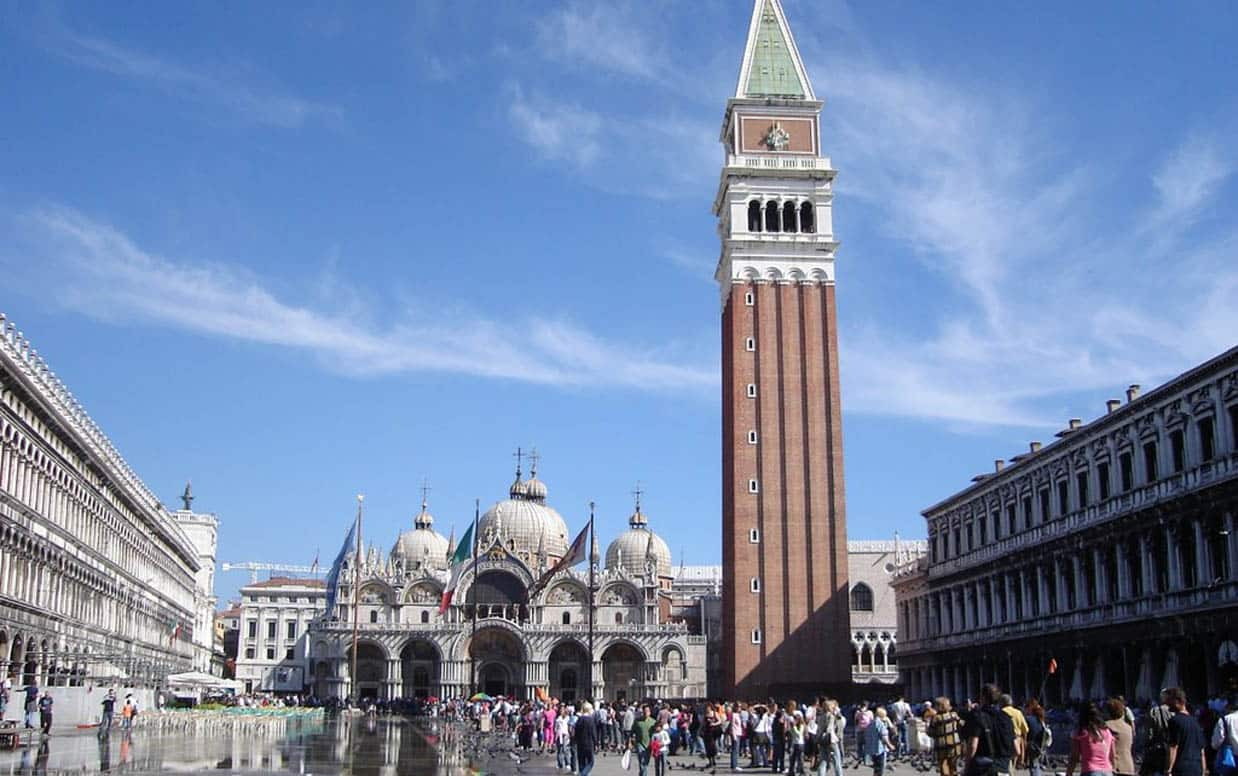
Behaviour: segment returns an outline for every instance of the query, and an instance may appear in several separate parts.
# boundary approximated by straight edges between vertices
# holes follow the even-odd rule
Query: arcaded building
[[[214,608],[210,574],[201,574],[203,557],[214,548],[197,548],[180,520],[165,507],[124,460],[109,439],[25,337],[0,314],[0,670],[19,688],[32,682],[57,688],[57,718],[73,723],[97,714],[97,701],[88,697],[89,688],[102,683],[152,689],[169,674],[211,664],[212,642],[196,633],[206,611]]]
[[[852,681],[857,685],[887,685],[898,683],[897,655],[899,639],[897,611],[893,581],[898,570],[927,555],[927,542],[923,540],[906,541],[897,537],[892,540],[852,540],[848,542],[849,594],[852,664]]]
[[[755,0],[736,91],[727,102],[721,133],[725,161],[713,207],[722,244],[715,277],[721,289],[722,371],[722,546],[724,574],[722,621],[721,691],[732,698],[807,697],[823,691],[845,692],[850,685],[847,556],[834,257],[837,244],[832,230],[833,168],[823,153],[819,119],[823,102],[816,97],[779,0]]]
[[[1124,401],[1109,399],[1106,413],[1088,423],[1073,418],[1050,445],[1032,441],[1027,451],[975,478],[972,485],[924,511],[931,550],[924,560],[901,569],[896,578],[900,630],[899,669],[910,694],[918,700],[943,693],[960,699],[973,695],[981,682],[995,680],[1021,698],[1037,694],[1043,682],[1048,702],[1103,698],[1116,692],[1145,703],[1163,687],[1180,686],[1194,699],[1233,689],[1238,678],[1238,529],[1238,351],[1236,347],[1145,394],[1131,385]]]
[[[320,697],[406,698],[466,696],[476,691],[528,700],[540,690],[562,700],[702,697],[705,693],[705,637],[672,611],[670,548],[652,529],[638,498],[628,529],[610,542],[603,557],[596,538],[585,564],[558,573],[539,591],[534,583],[565,554],[576,532],[549,503],[547,485],[535,475],[522,480],[519,470],[506,498],[487,509],[478,520],[477,565],[467,564],[448,610],[439,612],[454,540],[437,532],[426,503],[388,554],[370,546],[358,567],[351,556],[339,576],[334,608],[310,625],[308,687]],[[354,584],[360,584],[356,681],[351,680]],[[594,640],[589,640],[590,563],[594,565]]]

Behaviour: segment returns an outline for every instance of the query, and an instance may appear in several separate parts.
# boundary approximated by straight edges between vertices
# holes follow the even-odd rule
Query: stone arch
[[[601,653],[602,675],[604,687],[603,694],[608,701],[636,701],[644,696],[644,665],[648,658],[647,653],[636,643],[623,639],[618,639],[611,642]]]
[[[775,282],[781,280],[783,277],[783,273],[775,267],[769,267],[766,272],[766,279]]]
[[[679,696],[678,687],[688,679],[687,674],[688,666],[683,649],[677,644],[670,644],[661,649],[661,660],[663,677],[671,696]]]
[[[400,651],[402,691],[401,696],[405,698],[423,698],[439,695],[439,683],[442,652],[438,645],[429,639],[414,638],[406,641]]]
[[[575,702],[591,695],[587,687],[590,665],[588,652],[585,646],[577,639],[569,637],[558,641],[550,651],[548,657],[548,682],[550,695],[567,703]]]
[[[492,623],[488,623],[467,641],[466,657],[472,659],[476,672],[476,685],[489,694],[522,697],[524,693],[524,665],[528,658],[527,648],[518,629]]]
[[[761,232],[763,224],[762,211],[762,206],[759,199],[753,199],[748,202],[747,214],[748,232]]]
[[[765,205],[765,215],[764,224],[766,232],[777,233],[780,231],[781,221],[781,209],[779,203],[775,200],[770,200]]]
[[[808,234],[815,233],[815,209],[812,201],[805,201],[800,204],[799,213],[801,231]]]
[[[788,200],[783,204],[782,222],[783,232],[794,233],[799,232],[798,223],[798,209],[796,204],[793,200]]]
[[[792,280],[798,282],[802,282],[806,280],[806,275],[800,268],[793,268],[788,272],[788,277]]]
[[[829,279],[827,273],[822,268],[814,268],[810,273],[810,277],[816,281],[826,281]]]
[[[759,280],[760,276],[760,273],[755,267],[747,266],[742,270],[741,274],[744,279],[751,281]]]
[[[630,583],[622,581],[614,581],[604,586],[599,592],[599,604],[610,606],[639,606],[641,598],[635,586]]]
[[[381,697],[383,684],[386,678],[386,667],[390,654],[386,646],[381,641],[363,639],[357,642],[356,653],[356,674],[353,678],[354,689],[357,697],[362,699],[369,698],[376,699]],[[347,660],[350,670],[352,663],[352,646],[348,648]]]
[[[566,579],[557,582],[549,588],[543,597],[544,603],[554,605],[585,604],[589,598],[585,586],[573,579]]]
[[[361,603],[373,605],[378,604],[388,605],[398,599],[395,591],[387,582],[377,579],[368,579],[361,584],[360,591]]]
[[[874,598],[872,588],[863,582],[856,582],[852,587],[850,594],[850,607],[851,611],[870,612],[874,611]]]

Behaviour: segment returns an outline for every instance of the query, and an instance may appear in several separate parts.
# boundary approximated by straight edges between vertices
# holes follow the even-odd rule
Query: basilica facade
[[[466,696],[472,692],[531,699],[541,692],[564,700],[704,697],[705,691],[706,640],[671,612],[671,555],[665,542],[651,529],[638,499],[627,530],[610,543],[603,559],[595,536],[587,563],[559,572],[540,588],[535,583],[568,552],[570,538],[566,522],[548,502],[547,485],[535,476],[522,480],[519,470],[506,498],[487,509],[477,522],[477,562],[467,562],[449,607],[440,614],[440,602],[449,578],[449,559],[455,551],[454,540],[437,532],[425,501],[410,530],[404,532],[386,554],[374,546],[346,561],[337,579],[334,606],[311,624],[309,635],[309,685],[320,698],[358,697],[384,699]],[[356,678],[351,677],[354,625],[357,631]],[[591,597],[593,604],[592,645],[589,625]]]

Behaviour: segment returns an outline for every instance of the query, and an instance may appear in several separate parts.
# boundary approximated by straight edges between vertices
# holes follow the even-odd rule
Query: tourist
[[[1052,742],[1052,736],[1051,729],[1046,721],[1044,709],[1036,699],[1030,699],[1025,706],[1024,716],[1028,729],[1027,746],[1025,750],[1025,764],[1029,770],[1031,776],[1041,776],[1044,761]]]
[[[769,764],[769,750],[771,742],[772,719],[765,706],[756,706],[750,718],[752,722],[752,729],[750,747],[751,761],[750,765],[754,768],[765,767]]]
[[[577,767],[578,776],[589,776],[594,764],[594,752],[598,742],[598,727],[594,709],[591,703],[586,701],[581,704],[580,712],[575,727],[574,738]]]
[[[621,716],[620,731],[622,738],[622,744],[625,749],[629,747],[632,735],[632,729],[637,719],[636,707],[632,704],[627,704]]]
[[[1186,695],[1179,687],[1169,688],[1165,693],[1167,704],[1174,713],[1169,721],[1166,737],[1168,748],[1167,772],[1173,776],[1203,776],[1207,768],[1204,751],[1205,743],[1203,732],[1195,718],[1188,712]]]
[[[772,754],[769,765],[774,773],[781,773],[785,765],[785,750],[788,720],[783,709],[774,706],[771,721],[771,731],[770,735]]]
[[[568,753],[571,741],[570,737],[569,718],[565,710],[561,708],[555,719],[554,737],[556,756],[556,766],[558,770],[564,770],[570,766],[570,757]]]
[[[136,704],[131,693],[127,693],[125,699],[121,712],[122,722],[122,730],[128,731],[131,730],[134,719],[137,713]]]
[[[1001,693],[994,684],[986,684],[981,688],[979,705],[971,710],[964,722],[962,734],[965,760],[964,776],[1006,776],[1011,773],[1012,759],[1014,752],[1014,734],[1011,719],[998,705]]]
[[[635,720],[629,732],[629,748],[635,751],[639,768],[639,776],[647,776],[650,759],[653,728],[657,721],[652,716],[650,705],[646,704],[641,707],[640,719]]]
[[[791,776],[798,776],[803,773],[803,767],[806,731],[806,725],[803,713],[795,710],[789,725],[787,734],[789,755],[787,773]]]
[[[1111,776],[1114,772],[1115,756],[1114,737],[1105,723],[1099,708],[1093,703],[1089,702],[1080,709],[1076,733],[1072,736],[1070,758],[1066,771],[1066,776],[1073,776],[1077,766],[1081,769],[1082,776]]]
[[[1025,765],[1026,743],[1029,732],[1029,726],[1021,710],[1015,706],[1010,694],[1001,694],[999,701],[1002,711],[1010,718],[1014,734],[1014,750],[1012,766],[1021,766]]]
[[[929,735],[933,742],[933,753],[938,769],[939,776],[958,776],[958,761],[963,753],[961,730],[961,720],[957,712],[953,710],[949,698],[943,696],[936,699],[934,709],[935,713],[929,725]]]
[[[730,766],[732,771],[741,770],[739,762],[744,734],[743,716],[739,710],[738,704],[731,704],[727,720],[727,731],[730,742]]]
[[[895,754],[896,759],[907,756],[910,752],[908,733],[908,726],[912,713],[912,709],[902,696],[898,696],[888,709],[898,736]]]
[[[1238,758],[1238,693],[1229,697],[1226,708],[1218,713],[1218,718],[1211,739],[1212,748],[1218,752],[1217,762],[1215,770],[1217,776],[1234,776],[1238,773],[1238,769],[1223,763],[1225,759],[1224,748],[1228,747],[1231,759]]]
[[[1147,730],[1140,771],[1143,776],[1164,776],[1168,771],[1168,744],[1169,724],[1174,714],[1173,710],[1169,707],[1167,698],[1168,690],[1162,690],[1159,697],[1160,703],[1153,706],[1145,717]]]
[[[893,748],[891,744],[891,726],[886,708],[878,706],[875,710],[873,719],[866,731],[865,740],[865,750],[872,763],[874,776],[883,776],[888,753]]]
[[[867,701],[862,701],[855,714],[854,720],[856,729],[856,767],[867,764],[866,736],[868,727],[872,724],[874,716]]]
[[[109,689],[106,694],[101,704],[102,708],[102,715],[99,730],[99,736],[110,734],[110,729],[113,723],[115,708],[116,697],[114,689]]]
[[[655,776],[664,776],[668,764],[667,760],[670,741],[670,736],[665,724],[660,721],[656,721],[651,742],[651,757],[655,765]]]
[[[836,699],[825,699],[822,710],[818,718],[818,732],[816,738],[816,776],[826,776],[828,768],[832,765],[834,776],[842,776],[843,743],[845,734],[846,718],[840,711]]]
[[[25,728],[29,729],[33,729],[37,726],[35,724],[39,694],[39,688],[37,683],[37,679],[32,678],[31,682],[23,689],[26,695],[24,708],[25,714]]]
[[[54,702],[50,692],[45,691],[39,701],[38,707],[39,711],[40,727],[42,735],[46,736],[50,735],[50,730],[52,723]]]
[[[705,753],[707,760],[707,766],[712,774],[715,771],[719,737],[724,723],[717,707],[712,704],[707,704],[703,721],[699,734],[703,737]]]
[[[1118,776],[1135,776],[1136,772],[1133,755],[1133,746],[1134,732],[1133,728],[1127,720],[1127,709],[1123,699],[1116,697],[1108,700],[1104,706],[1105,725],[1114,738],[1114,773]]]
[[[552,705],[547,707],[543,713],[542,747],[544,752],[547,749],[557,749],[556,728],[556,723],[558,712],[555,706]]]

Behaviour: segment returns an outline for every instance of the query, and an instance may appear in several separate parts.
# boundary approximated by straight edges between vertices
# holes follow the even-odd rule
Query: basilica
[[[333,608],[309,624],[308,685],[321,698],[357,697],[383,699],[465,696],[474,691],[528,699],[543,692],[566,701],[588,697],[612,700],[704,696],[706,681],[706,640],[677,613],[671,597],[672,561],[666,542],[651,530],[638,498],[627,530],[608,544],[603,563],[597,539],[593,539],[587,563],[557,573],[540,589],[535,583],[567,553],[572,537],[562,516],[548,503],[548,486],[535,473],[523,480],[519,469],[506,498],[487,509],[477,521],[477,561],[467,563],[449,606],[439,613],[455,541],[437,532],[424,498],[411,530],[404,532],[385,555],[375,546],[345,561],[337,578]],[[358,634],[355,686],[351,674],[354,625]],[[590,580],[594,589],[592,645],[590,641]]]

